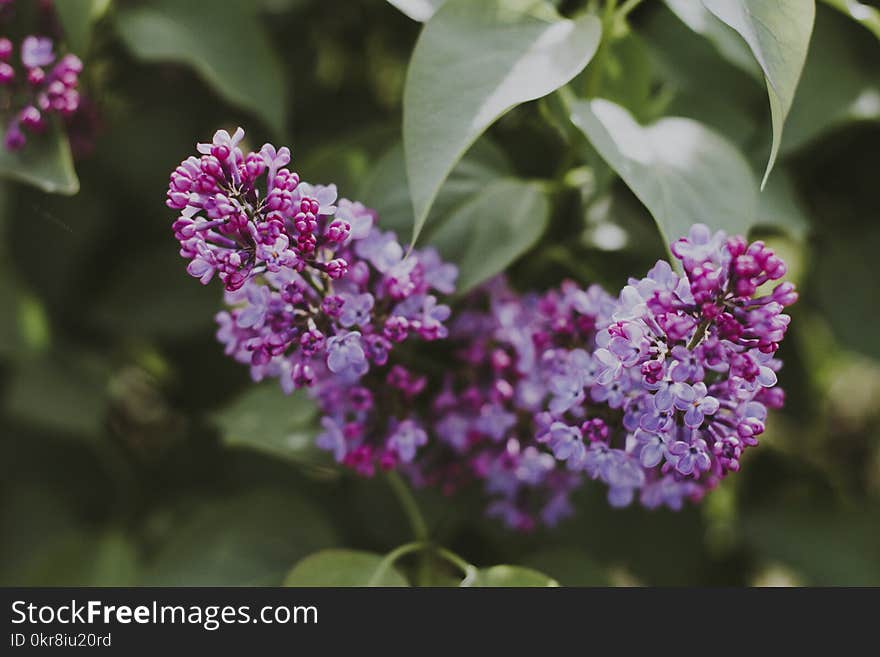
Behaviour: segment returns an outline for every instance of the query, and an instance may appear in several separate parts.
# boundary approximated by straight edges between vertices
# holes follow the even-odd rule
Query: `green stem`
[[[616,17],[619,21],[623,19],[640,4],[644,0],[626,0],[620,7],[617,11]]]
[[[411,526],[416,541],[427,542],[429,535],[427,524],[408,485],[403,481],[397,472],[392,471],[387,474],[387,478],[391,487],[398,499]]]
[[[406,555],[415,552],[424,550],[430,546],[422,541],[417,541],[402,545],[388,553],[380,563],[373,575],[368,582],[367,586],[373,587],[378,585],[383,579],[389,568],[391,568],[397,560]]]
[[[704,337],[710,323],[709,319],[703,319],[698,325],[693,337],[687,346],[688,351],[696,348]]]
[[[427,544],[429,537],[428,527],[409,486],[405,483],[397,472],[392,471],[387,474],[387,478],[407,517],[417,542]],[[430,555],[426,552],[420,561],[417,579],[420,586],[426,586],[430,579]]]
[[[456,554],[442,547],[437,547],[435,550],[438,556],[443,558],[458,568],[463,572],[464,577],[459,586],[464,587],[468,587],[472,586],[477,577],[477,571],[476,567],[466,561]]]
[[[590,65],[593,69],[587,81],[585,89],[585,94],[587,98],[593,98],[597,96],[601,86],[602,76],[604,71],[609,42],[612,36],[617,0],[607,0],[602,17],[602,31],[601,40],[597,51]]]

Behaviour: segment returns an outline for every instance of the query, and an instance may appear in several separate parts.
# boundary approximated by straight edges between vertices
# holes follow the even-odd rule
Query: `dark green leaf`
[[[137,5],[120,10],[117,17],[117,28],[127,46],[138,57],[147,61],[182,62],[192,67],[227,100],[263,118],[276,134],[283,133],[285,124],[285,86],[281,62],[258,18],[255,4],[243,2],[215,2],[208,11],[200,3],[159,0],[147,5]]]
[[[606,571],[589,556],[585,551],[575,548],[559,547],[561,548],[549,548],[533,554],[522,560],[523,565],[530,567],[547,574],[564,586],[608,586],[610,582]]]
[[[823,586],[880,586],[880,535],[877,531],[878,508],[864,509],[857,512],[843,512],[831,508],[806,510],[796,506],[766,508],[745,514],[743,519],[744,531],[748,541],[757,548],[764,559],[782,562],[807,578],[807,584]]]
[[[545,96],[571,80],[591,59],[598,45],[601,31],[598,19],[587,14],[575,21],[560,18],[552,6],[532,0],[447,0],[426,25],[416,45],[409,68],[404,96],[404,143],[408,176],[415,214],[414,241],[423,227],[442,184],[466,150],[497,118],[516,105]]]
[[[120,587],[136,585],[139,565],[135,547],[121,533],[111,532],[103,535],[93,535],[78,533],[67,534],[46,543],[26,562],[20,575],[22,586],[91,586]]]
[[[295,461],[313,460],[316,456],[313,442],[318,432],[316,406],[303,390],[296,391],[290,396],[285,395],[276,380],[252,387],[240,398],[215,416],[215,421],[219,428],[225,444],[259,450],[277,456]]]
[[[34,360],[26,360],[20,362],[5,397],[5,410],[16,418],[40,427],[91,437],[101,432],[106,417],[107,403],[106,373],[101,364],[82,359],[72,363],[52,356]]]
[[[102,17],[109,8],[111,0],[63,0],[54,4],[55,10],[64,29],[65,37],[71,49],[82,56],[87,53],[93,23]]]
[[[28,141],[21,150],[14,152],[0,146],[0,177],[20,181],[34,186],[46,192],[69,195],[76,194],[79,190],[79,184],[67,138],[58,127],[54,126],[43,135],[28,135]],[[0,144],[5,136],[5,129],[0,136]]]
[[[152,585],[198,586],[203,585],[279,585],[292,562],[305,555],[333,544],[334,536],[330,526],[321,514],[306,500],[294,494],[273,490],[264,490],[203,503],[170,529],[158,554],[147,569],[145,583]]]
[[[306,557],[295,565],[284,580],[284,586],[299,587],[327,587],[331,586],[350,587],[408,587],[407,579],[393,566],[387,563],[382,555],[360,551],[341,549],[328,549]]]
[[[841,12],[847,16],[861,24],[869,30],[880,39],[880,11],[876,8],[855,0],[822,0],[827,4]]]

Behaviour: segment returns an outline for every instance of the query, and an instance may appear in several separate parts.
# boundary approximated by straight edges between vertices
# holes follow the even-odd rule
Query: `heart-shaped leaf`
[[[403,132],[407,171],[415,215],[413,242],[418,237],[442,184],[466,150],[497,118],[518,104],[545,96],[570,81],[590,61],[599,43],[601,31],[599,19],[589,14],[575,20],[562,19],[550,4],[530,0],[447,0],[427,23],[416,45],[409,67],[405,89]]]
[[[773,128],[771,150],[762,182],[764,187],[775,162],[781,142],[784,124],[792,105],[800,76],[806,59],[815,16],[815,5],[813,0],[702,0],[705,7],[722,21],[738,32],[746,42],[764,73],[767,84]]]
[[[603,99],[589,101],[571,101],[571,119],[584,133],[602,157],[620,176],[651,213],[658,225],[666,243],[687,233],[692,224],[700,222],[734,233],[745,234],[756,219],[757,187],[752,171],[742,154],[723,137],[696,121],[684,118],[665,118],[646,126],[641,125],[622,107]]]

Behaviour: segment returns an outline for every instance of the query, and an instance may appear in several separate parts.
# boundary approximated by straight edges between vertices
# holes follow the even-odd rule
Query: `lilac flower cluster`
[[[616,299],[594,285],[584,290],[570,281],[544,295],[514,293],[502,280],[490,281],[468,299],[451,324],[445,372],[416,374],[403,370],[400,376],[366,382],[358,389],[343,389],[329,379],[319,397],[325,416],[318,444],[364,475],[373,474],[376,462],[387,468],[400,466],[417,486],[436,486],[448,494],[477,481],[489,496],[488,513],[514,529],[529,530],[539,524],[552,526],[571,512],[570,493],[589,478],[609,485],[608,501],[614,506],[627,506],[637,495],[643,506],[680,509],[686,499],[698,500],[728,473],[739,469],[742,452],[763,432],[768,408],[781,407],[784,395],[775,385],[779,361],[773,357],[790,321],[782,310],[798,298],[791,283],[778,283],[766,294],[758,289],[784,276],[785,266],[764,244],[712,233],[700,224],[672,247],[685,272],[678,275],[667,262],[659,261],[643,280],[631,280]],[[386,447],[378,459],[372,458],[376,435]],[[395,458],[394,444],[406,444],[405,458]]]
[[[393,234],[375,227],[375,213],[357,203],[337,198],[335,187],[310,186],[287,168],[291,152],[266,144],[257,152],[242,152],[243,130],[231,135],[221,130],[172,173],[167,204],[181,213],[173,227],[190,274],[206,284],[215,277],[224,282],[228,309],[218,314],[218,336],[228,355],[249,366],[254,380],[275,376],[286,392],[308,385],[323,415],[317,445],[360,475],[371,476],[379,470],[400,469],[415,485],[437,487],[447,495],[476,484],[489,496],[488,512],[519,531],[556,523],[571,512],[570,494],[588,478],[606,483],[612,506],[625,506],[637,498],[644,506],[680,509],[686,499],[697,500],[740,465],[741,456],[763,431],[768,409],[781,407],[785,397],[776,384],[776,352],[791,320],[783,311],[798,298],[791,283],[781,282],[786,266],[765,244],[714,233],[701,224],[671,246],[683,273],[661,260],[641,279],[631,279],[616,298],[594,285],[585,289],[570,281],[544,294],[514,292],[501,277],[488,282],[463,299],[454,318],[437,296],[454,293],[457,270],[430,248],[406,252]],[[410,343],[413,337],[436,342],[431,354]]]
[[[78,87],[82,64],[77,56],[69,53],[58,59],[54,51],[54,45],[51,38],[30,35],[23,39],[18,50],[17,63],[14,57],[16,50],[11,40],[0,36],[0,108],[11,116],[6,127],[4,145],[9,150],[20,150],[27,141],[26,131],[37,135],[45,130],[50,115],[57,115],[63,118],[71,117],[81,105]]]
[[[798,299],[792,283],[775,283],[787,272],[783,261],[761,242],[748,243],[741,237],[728,238],[721,232],[712,234],[705,225],[694,225],[689,234],[672,245],[673,255],[682,262],[684,275],[676,274],[667,262],[659,262],[644,279],[628,281],[607,318],[600,321],[595,339],[561,355],[549,354],[555,369],[548,383],[554,394],[538,422],[545,428],[537,437],[570,469],[607,483],[611,505],[625,506],[638,494],[642,504],[650,508],[665,505],[678,510],[686,498],[697,500],[730,472],[739,470],[742,453],[763,432],[768,408],[780,408],[785,397],[776,384],[780,362],[774,356],[791,320],[782,310]],[[593,430],[601,422],[602,432]]]
[[[229,310],[218,313],[219,337],[229,355],[250,367],[253,380],[276,376],[286,392],[329,378],[342,387],[354,386],[372,367],[386,367],[392,348],[414,337],[432,341],[446,336],[445,322],[451,311],[434,296],[453,292],[457,271],[430,249],[406,254],[394,234],[374,228],[374,213],[358,203],[338,198],[335,186],[312,186],[289,169],[290,150],[266,144],[257,152],[244,153],[239,146],[245,134],[241,127],[232,135],[221,129],[210,143],[197,145],[200,157],[190,156],[172,173],[167,196],[168,206],[181,212],[173,227],[183,257],[189,260],[188,272],[206,285],[215,275],[224,283]]]

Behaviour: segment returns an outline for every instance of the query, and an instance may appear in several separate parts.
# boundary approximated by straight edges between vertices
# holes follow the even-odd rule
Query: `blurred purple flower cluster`
[[[488,497],[488,512],[519,531],[554,524],[571,512],[570,493],[588,478],[606,483],[610,504],[624,507],[637,498],[644,506],[680,509],[685,499],[698,500],[728,473],[739,470],[742,453],[763,432],[768,408],[780,408],[785,397],[776,384],[776,352],[791,320],[783,309],[798,299],[792,284],[780,281],[787,269],[770,248],[697,225],[671,248],[684,273],[661,260],[641,279],[631,279],[616,298],[594,285],[585,289],[570,281],[545,294],[515,292],[502,277],[489,281],[460,301],[455,316],[435,296],[454,293],[457,270],[429,247],[407,254],[394,235],[375,228],[375,215],[360,204],[336,198],[336,188],[309,186],[287,169],[290,151],[269,146],[244,155],[239,147],[243,131],[230,135],[222,130],[172,174],[167,203],[182,214],[173,226],[190,274],[207,283],[215,274],[224,282],[229,310],[218,314],[219,338],[232,358],[250,365],[253,378],[278,377],[285,392],[308,385],[322,413],[318,446],[361,475],[371,476],[379,469],[400,469],[416,486],[433,486],[449,495],[466,486],[480,485]],[[437,342],[430,352],[405,343],[412,337]]]
[[[17,52],[12,40],[0,36],[0,106],[11,115],[6,127],[4,146],[9,150],[19,150],[27,143],[27,132],[38,134],[46,129],[49,117],[53,114],[66,119],[72,116],[80,107],[79,76],[82,70],[82,63],[76,55],[68,54],[59,59],[55,53],[53,40],[48,37],[30,35],[22,40]]]

